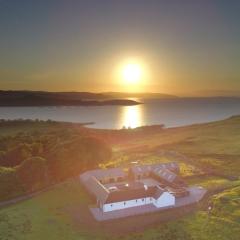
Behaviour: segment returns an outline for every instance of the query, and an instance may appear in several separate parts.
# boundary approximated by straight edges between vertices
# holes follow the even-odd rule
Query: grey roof
[[[90,177],[94,176],[97,180],[101,180],[107,177],[109,178],[114,177],[112,178],[119,177],[126,177],[126,173],[124,172],[122,168],[112,168],[110,169],[98,169],[87,171],[80,175],[80,178],[82,182],[83,182],[87,181]]]
[[[164,169],[165,168],[171,170],[169,171],[174,171],[178,172],[179,171],[179,167],[178,163],[174,162],[171,162],[167,163],[161,163],[150,165],[140,165],[132,166],[131,169],[134,174],[141,174],[148,173],[155,170],[156,169],[160,167]]]
[[[159,168],[155,168],[153,171],[153,174],[156,174],[154,175],[163,179],[168,182],[172,183],[176,180],[177,176],[177,175],[166,168],[158,167]]]
[[[102,185],[94,176],[92,176],[86,181],[86,185],[88,189],[92,194],[96,196],[96,198],[100,200],[100,201],[104,203],[107,199],[109,195],[109,190]]]

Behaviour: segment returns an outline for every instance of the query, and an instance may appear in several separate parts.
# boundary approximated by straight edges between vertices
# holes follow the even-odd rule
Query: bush
[[[0,199],[2,200],[6,200],[20,195],[24,193],[24,191],[21,185],[17,180],[16,175],[16,171],[14,168],[10,168],[0,167]]]
[[[35,131],[26,133],[19,133],[15,135],[7,136],[0,138],[0,167],[2,167],[2,173],[0,177],[0,184],[2,195],[0,195],[0,200],[4,197],[16,196],[21,193],[31,192],[42,189],[50,184],[55,183],[80,174],[83,171],[87,169],[96,168],[101,162],[110,160],[111,156],[111,149],[106,143],[99,139],[90,135],[86,130],[83,132],[77,132],[70,128],[65,128],[63,129],[58,128],[50,131],[40,132]]]
[[[68,177],[77,175],[81,172],[87,169],[94,168],[98,167],[98,164],[103,161],[111,158],[111,150],[105,143],[98,139],[93,137],[84,137],[82,138],[78,137],[73,140],[60,144],[56,146],[54,152],[49,155],[48,162],[50,174],[56,182],[57,181],[62,180]]]
[[[31,157],[31,150],[29,146],[30,145],[24,144],[19,144],[19,145],[10,149],[6,151],[4,158],[5,158],[4,164],[2,164],[2,166],[9,167],[13,167],[19,164],[27,158]]]
[[[16,166],[16,175],[18,180],[25,190],[26,191],[34,191],[39,189],[47,185],[48,181],[48,171],[47,167],[46,160],[40,157],[31,157],[22,162],[17,168]]]

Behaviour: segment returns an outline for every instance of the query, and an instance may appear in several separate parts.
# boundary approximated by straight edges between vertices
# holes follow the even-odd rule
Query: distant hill
[[[240,97],[240,91],[238,90],[233,91],[227,90],[214,90],[216,91],[210,90],[206,90],[204,91],[197,91],[193,93],[194,96],[205,97]]]
[[[163,99],[176,98],[177,96],[165,94],[157,93],[134,93],[112,92],[95,93],[87,92],[58,92],[36,91],[29,91],[25,90],[19,91],[12,90],[6,91],[0,90],[0,106],[91,106],[114,105],[136,105],[141,103],[130,99],[132,98],[149,99]]]
[[[114,105],[124,105],[124,106],[141,104],[139,102],[127,99],[115,99],[100,93],[78,92],[54,92],[32,91],[0,91],[0,106],[91,106]]]
[[[125,98],[175,98],[178,96],[168,94],[156,93],[136,93],[114,92],[103,92],[99,93],[85,92],[52,92],[42,91],[38,91],[18,90],[20,91],[13,90],[3,91],[5,90],[0,90],[0,99],[5,98],[22,97],[36,95],[34,96],[38,96],[56,98],[66,98],[74,100],[101,100]]]
[[[89,100],[95,99],[93,100],[102,100],[106,99],[106,96],[101,93],[81,92],[57,92],[37,91],[28,91],[22,90],[18,91],[12,90],[6,91],[0,90],[0,99],[15,98],[17,98],[29,96],[39,96],[43,97],[60,98],[66,98],[74,100],[80,100],[84,99]]]
[[[114,92],[104,92],[103,94],[106,96],[114,98],[139,98],[150,99],[154,99],[173,98],[177,98],[178,96],[168,94],[156,93],[132,93]]]

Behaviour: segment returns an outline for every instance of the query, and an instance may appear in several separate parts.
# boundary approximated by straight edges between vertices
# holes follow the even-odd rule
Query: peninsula
[[[93,106],[116,105],[128,106],[137,105],[142,103],[133,100],[127,99],[112,99],[102,94],[98,94],[85,92],[53,92],[31,91],[0,91],[0,106],[10,106],[8,107],[15,106]]]

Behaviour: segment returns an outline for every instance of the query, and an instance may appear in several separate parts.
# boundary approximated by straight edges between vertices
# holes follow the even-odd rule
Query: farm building
[[[94,176],[99,182],[103,184],[116,182],[120,182],[125,180],[127,176],[127,174],[120,168],[113,168],[109,169],[101,169],[91,170],[81,174],[80,178],[82,181],[86,181],[88,179],[92,176]]]
[[[169,162],[171,163],[154,164],[150,165],[138,165],[132,166],[129,170],[129,174],[135,179],[139,179],[143,178],[148,177],[152,174],[155,169],[160,169],[160,168],[164,170],[165,169],[172,172],[172,173],[179,174],[180,170],[179,166],[178,164],[174,162]]]
[[[176,186],[174,187],[180,186],[184,186],[185,184],[179,176],[175,173],[166,168],[158,167],[157,167],[153,169],[152,174],[153,178],[157,179],[158,180],[167,185],[172,186]]]
[[[148,165],[143,165],[139,166],[139,165],[132,166],[129,170],[129,175],[132,179],[137,180],[143,179],[146,178],[151,177],[159,181],[163,184],[168,185],[175,187],[179,186],[183,186],[185,185],[181,178],[179,177],[180,169],[178,164],[173,162],[169,162],[171,163],[167,163]]]
[[[124,209],[151,204],[157,208],[174,206],[176,197],[173,191],[170,191],[166,188],[161,186],[160,181],[163,181],[170,186],[179,183],[179,178],[177,175],[179,168],[176,163],[169,163],[165,164],[158,164],[152,165],[134,166],[129,169],[128,174],[120,168],[104,169],[91,170],[84,173],[79,177],[82,183],[88,191],[96,200],[97,205],[102,212],[109,212]]]

